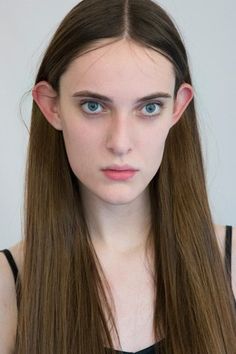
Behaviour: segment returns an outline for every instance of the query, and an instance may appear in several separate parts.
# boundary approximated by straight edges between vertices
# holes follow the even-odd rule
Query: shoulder
[[[234,225],[232,228],[232,241],[231,260],[231,277],[232,289],[235,297],[236,299],[236,228]],[[226,229],[225,225],[214,225],[215,229],[215,232],[218,243],[222,258],[224,259],[225,255],[225,243]]]
[[[4,295],[7,290],[12,296],[13,294],[15,299],[15,280],[11,269],[9,265],[9,263],[4,253],[0,251],[0,296]],[[23,243],[22,241],[8,248],[12,255],[18,269],[19,273],[21,273],[23,264]]]
[[[221,254],[222,258],[224,258],[225,254],[224,250],[225,244],[226,227],[227,226],[223,225],[214,224],[215,233],[218,244]]]
[[[214,224],[214,226],[216,237],[222,256],[223,258],[225,255],[225,245],[226,229],[226,225],[220,225]],[[236,227],[234,226],[232,226],[232,256],[236,257],[235,253],[236,249]]]
[[[17,321],[17,305],[16,296],[15,281],[13,276],[12,271],[6,258],[4,254],[0,251],[0,353],[8,353],[12,351],[14,347],[16,335]],[[20,270],[22,267],[21,250],[22,244],[18,243],[10,248],[9,249],[12,253],[14,259]]]
[[[10,247],[9,249],[13,257],[17,267],[20,274],[22,273],[23,262],[24,258],[24,243],[25,242],[21,241],[20,242]]]
[[[232,236],[232,248],[231,261],[231,265],[232,283],[232,287],[235,299],[236,299],[236,227],[233,227]]]

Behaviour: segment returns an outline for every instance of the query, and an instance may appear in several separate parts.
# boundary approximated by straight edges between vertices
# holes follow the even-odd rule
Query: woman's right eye
[[[94,101],[85,100],[80,102],[80,107],[82,107],[82,108],[85,113],[92,114],[97,114],[102,112],[102,110],[98,110],[99,107],[101,107],[103,106],[99,103],[95,101]]]

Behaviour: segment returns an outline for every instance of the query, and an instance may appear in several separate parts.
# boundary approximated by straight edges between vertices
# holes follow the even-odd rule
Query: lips
[[[102,170],[106,177],[111,180],[118,181],[125,181],[131,179],[135,175],[137,171],[140,171],[138,169],[128,164],[122,165],[113,164],[113,165],[108,166],[103,169]]]
[[[115,165],[108,166],[101,170],[106,171],[108,170],[113,171],[138,171],[138,169],[133,167],[134,166],[126,165],[119,165],[113,164]]]
[[[106,169],[108,170],[103,170],[104,175],[109,179],[111,180],[118,181],[125,181],[130,179],[138,172],[134,170],[118,170]]]

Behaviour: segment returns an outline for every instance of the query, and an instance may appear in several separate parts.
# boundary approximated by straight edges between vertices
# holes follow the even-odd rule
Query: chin
[[[106,191],[104,194],[100,192],[101,193],[97,194],[97,197],[106,203],[113,205],[124,205],[129,204],[136,200],[142,193],[138,193],[133,190],[125,191],[117,191],[119,190],[110,192]]]
[[[113,205],[123,205],[131,203],[137,198],[142,196],[145,188],[140,188],[141,186],[138,187],[137,185],[131,184],[130,185],[126,184],[121,185],[121,184],[106,185],[102,184],[103,185],[97,184],[96,186],[88,185],[81,183],[82,190],[86,201],[86,195],[90,200],[90,197],[100,200],[103,202]]]

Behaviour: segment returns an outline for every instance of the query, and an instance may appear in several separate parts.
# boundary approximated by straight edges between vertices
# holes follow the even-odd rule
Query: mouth
[[[137,172],[137,170],[126,170],[108,169],[104,169],[103,172],[107,178],[114,180],[127,180],[132,178]]]
[[[108,166],[105,168],[101,170],[106,171],[108,170],[111,171],[138,171],[138,169],[133,167],[133,166],[128,165],[124,165],[120,166],[115,164],[114,165]]]

